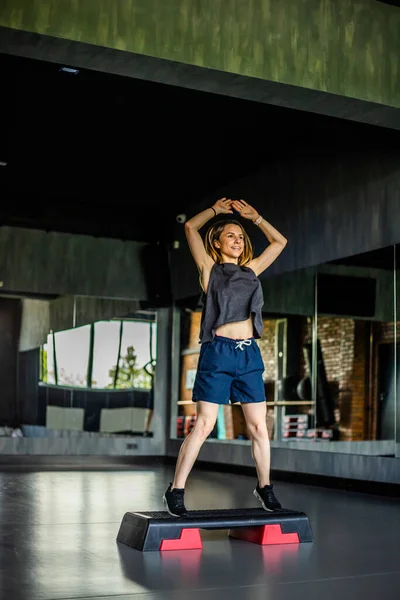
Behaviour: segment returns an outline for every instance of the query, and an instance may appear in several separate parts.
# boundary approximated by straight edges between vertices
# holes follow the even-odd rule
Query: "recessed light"
[[[59,71],[68,73],[73,74],[78,74],[79,72],[79,70],[77,69],[66,67],[61,67],[59,70]]]

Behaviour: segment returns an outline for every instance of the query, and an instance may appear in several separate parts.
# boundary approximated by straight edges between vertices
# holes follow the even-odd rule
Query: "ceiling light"
[[[0,167],[4,167],[7,166],[7,162],[0,160]]]
[[[66,67],[62,67],[58,70],[61,72],[64,72],[72,74],[78,74],[79,72],[79,70],[77,69]]]

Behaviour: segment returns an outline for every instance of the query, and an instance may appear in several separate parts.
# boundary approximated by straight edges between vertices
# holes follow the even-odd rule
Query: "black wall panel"
[[[273,225],[287,237],[288,243],[283,253],[271,267],[260,276],[262,280],[270,276],[314,265],[398,243],[400,239],[400,152],[387,148],[372,149],[368,147],[363,150],[356,145],[352,150],[345,150],[347,140],[343,140],[343,147],[331,151],[305,148],[304,155],[289,156],[272,161],[254,174],[230,184],[207,197],[188,214],[188,218],[211,205],[220,197],[242,198],[252,205]],[[171,278],[174,297],[178,299],[194,296],[200,292],[197,269],[187,245],[183,225],[178,233],[181,247],[171,250]],[[238,217],[251,237],[257,256],[268,243],[261,231],[249,221]],[[214,220],[210,220],[200,231],[201,235]]]
[[[16,426],[17,422],[17,406],[16,399],[18,368],[18,349],[19,335],[21,324],[22,307],[20,299],[10,299],[0,298],[0,425]]]

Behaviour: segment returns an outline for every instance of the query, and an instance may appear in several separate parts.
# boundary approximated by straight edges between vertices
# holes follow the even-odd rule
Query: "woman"
[[[199,271],[201,285],[205,295],[200,334],[201,349],[193,391],[193,399],[197,404],[197,415],[195,427],[182,443],[177,461],[174,479],[165,493],[163,499],[169,513],[174,516],[185,516],[187,512],[184,502],[184,490],[187,478],[196,460],[202,445],[214,428],[220,404],[240,402],[242,407],[252,444],[252,456],[255,463],[258,479],[254,494],[259,500],[264,509],[269,511],[281,508],[270,483],[270,448],[266,420],[266,400],[262,375],[264,367],[259,348],[253,339],[261,337],[263,325],[262,316],[263,297],[262,288],[258,277],[280,254],[288,242],[274,227],[261,217],[255,209],[244,201],[222,198],[211,207],[201,212],[185,223],[185,231],[190,249]],[[232,214],[237,211],[240,216],[251,221],[260,228],[270,243],[258,257],[254,259],[250,239],[240,224],[233,220],[218,221],[208,229],[204,244],[198,230],[213,217],[222,214]]]

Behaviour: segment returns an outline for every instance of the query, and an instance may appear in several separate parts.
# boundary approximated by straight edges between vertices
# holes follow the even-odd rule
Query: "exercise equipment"
[[[153,512],[127,512],[123,517],[117,537],[118,542],[144,552],[155,551],[198,549],[203,548],[199,529],[229,529],[228,537],[234,538],[262,545],[313,542],[313,535],[309,521],[305,513],[284,509],[270,512],[257,508],[251,509],[229,509],[197,511],[190,511],[186,517],[173,517],[167,511]]]

